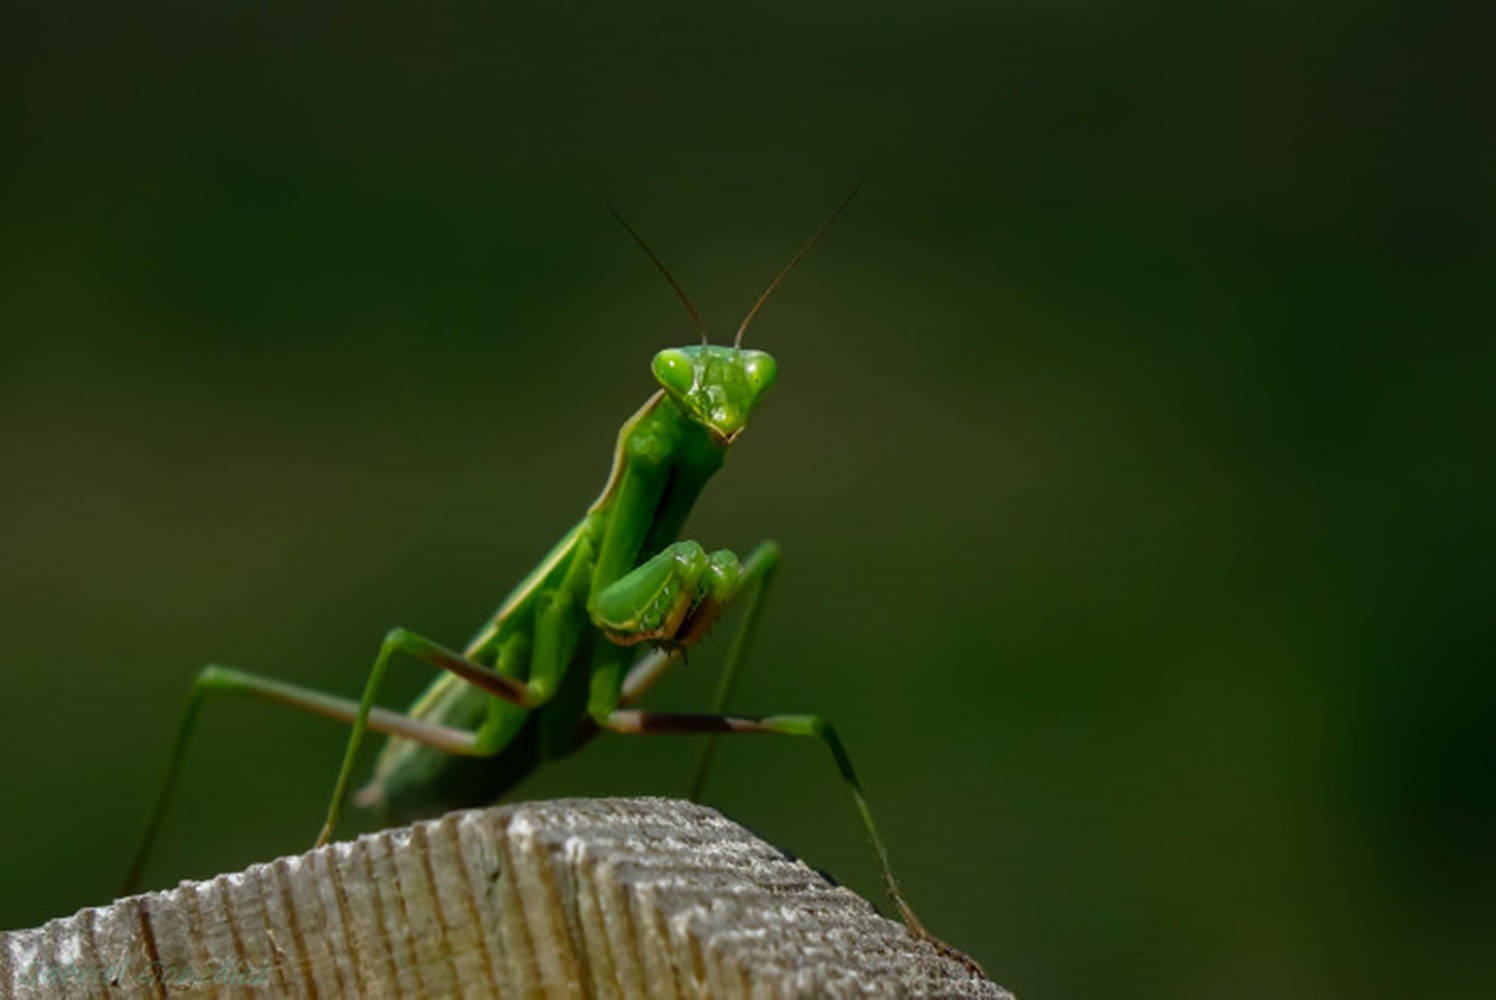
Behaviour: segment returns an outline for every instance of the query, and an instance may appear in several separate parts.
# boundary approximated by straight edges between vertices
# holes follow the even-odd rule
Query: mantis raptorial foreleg
[[[725,688],[735,683],[729,679],[746,653],[746,634],[756,627],[763,592],[778,565],[780,553],[777,543],[766,541],[757,546],[742,562],[737,589],[727,600],[697,609],[685,622],[682,631],[690,635],[689,642],[699,641],[716,623],[718,619],[742,599],[747,599],[743,618],[724,666],[723,680],[719,684],[713,710],[720,712],[725,706]],[[672,669],[683,661],[686,641],[655,649],[638,660],[628,672],[622,685],[619,706],[628,707],[635,703]]]
[[[723,666],[711,708],[712,714],[720,714],[726,709],[759,622],[766,592],[781,559],[778,543],[766,541],[757,546],[742,562],[740,573],[732,593],[718,601],[703,601],[681,625],[679,644],[652,652],[639,660],[624,679],[617,705],[628,707],[636,702],[671,669],[683,661],[685,645],[700,640],[726,611],[741,600],[745,602],[740,622]],[[714,754],[716,734],[711,734],[703,744],[698,754],[688,789],[688,798],[699,800]]]

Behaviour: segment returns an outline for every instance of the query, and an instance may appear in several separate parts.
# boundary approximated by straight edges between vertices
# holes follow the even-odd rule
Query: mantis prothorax
[[[827,746],[874,848],[887,890],[913,933],[930,939],[901,892],[851,760],[830,722],[816,714],[740,717],[723,713],[759,621],[763,600],[779,562],[779,547],[765,541],[741,560],[728,550],[707,552],[696,540],[677,540],[687,514],[777,375],[771,355],[741,346],[745,332],[770,295],[852,200],[856,187],[774,278],[740,325],[731,346],[710,344],[695,307],[658,258],[615,210],[614,215],[672,285],[701,334],[701,344],[661,350],[650,366],[660,388],[622,425],[605,487],[579,521],[517,586],[460,653],[400,627],[386,634],[358,702],[217,665],[204,666],[193,684],[157,798],[127,878],[127,888],[137,885],[162,822],[202,702],[209,693],[246,696],[329,717],[352,728],[317,845],[327,842],[338,823],[361,742],[369,728],[389,735],[370,781],[355,797],[391,823],[493,801],[546,760],[571,754],[602,732],[705,734],[689,789],[694,800],[704,786],[717,733],[774,733],[818,738]],[[745,607],[709,714],[662,713],[630,707],[739,601]],[[374,705],[388,667],[401,654],[443,671],[403,714]]]

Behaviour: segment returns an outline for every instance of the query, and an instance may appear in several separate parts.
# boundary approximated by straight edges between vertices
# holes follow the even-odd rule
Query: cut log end
[[[96,997],[193,995],[363,997],[730,997],[911,996],[1009,998],[1007,992],[875,912],[873,906],[706,807],[667,798],[552,800],[453,813],[439,820],[383,831],[163,892],[131,897],[29,930],[0,934],[0,995],[20,997]]]

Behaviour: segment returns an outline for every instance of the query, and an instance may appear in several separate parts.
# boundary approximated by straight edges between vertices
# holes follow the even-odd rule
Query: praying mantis
[[[852,762],[832,725],[819,714],[787,714],[751,717],[724,714],[753,637],[781,554],[774,542],[763,542],[740,560],[731,550],[706,551],[697,541],[678,538],[687,515],[776,378],[776,363],[768,353],[743,347],[744,334],[773,292],[852,201],[860,181],[772,280],[743,320],[730,346],[709,344],[704,324],[683,289],[635,230],[614,210],[614,216],[675,290],[700,335],[700,344],[658,351],[650,367],[659,387],[621,427],[606,484],[577,524],[556,543],[460,652],[400,627],[386,634],[357,702],[220,665],[202,667],[192,686],[160,787],[126,880],[127,891],[137,886],[166,813],[201,706],[208,695],[247,697],[327,717],[352,727],[317,846],[330,840],[341,816],[360,747],[369,729],[389,736],[357,803],[376,808],[389,824],[494,801],[543,762],[571,754],[602,734],[705,734],[690,785],[690,798],[700,797],[718,734],[768,733],[817,738],[828,748],[873,847],[886,888],[911,932],[958,956],[926,931],[903,896]],[[708,715],[642,711],[632,706],[737,604],[743,611]],[[388,667],[398,657],[414,658],[442,672],[405,713],[375,705]]]

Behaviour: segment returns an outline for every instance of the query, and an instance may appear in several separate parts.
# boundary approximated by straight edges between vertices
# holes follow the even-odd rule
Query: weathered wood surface
[[[0,995],[7,997],[233,996],[308,997],[783,997],[922,996],[1012,998],[876,912],[866,900],[824,878],[709,808],[671,799],[549,800],[455,813],[441,819],[382,832],[167,891],[131,897],[29,930],[0,934]]]

